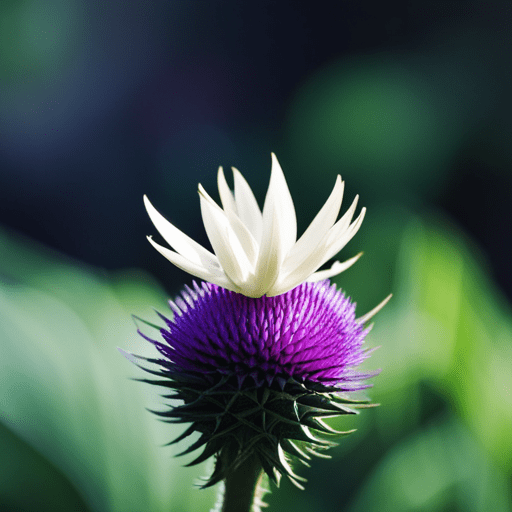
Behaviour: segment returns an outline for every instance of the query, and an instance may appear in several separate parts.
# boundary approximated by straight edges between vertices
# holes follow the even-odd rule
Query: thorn
[[[365,323],[380,311],[389,301],[393,295],[394,294],[389,294],[383,301],[370,311],[356,320],[359,324],[363,324]]]

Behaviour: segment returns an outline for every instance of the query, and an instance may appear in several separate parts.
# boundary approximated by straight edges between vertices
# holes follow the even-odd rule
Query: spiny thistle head
[[[320,456],[322,450],[335,444],[324,436],[339,433],[329,427],[321,418],[356,413],[354,408],[362,404],[349,399],[347,392],[369,387],[363,381],[375,374],[359,373],[354,370],[369,354],[362,344],[368,330],[356,319],[354,304],[332,285],[324,281],[316,283],[304,283],[284,294],[274,297],[251,298],[208,283],[187,288],[176,302],[170,302],[175,316],[171,321],[161,314],[165,326],[160,329],[160,339],[154,339],[139,331],[161,354],[160,358],[145,360],[158,365],[158,369],[142,368],[164,380],[141,379],[174,390],[167,398],[181,399],[183,404],[156,414],[169,423],[191,423],[188,429],[173,442],[180,441],[195,432],[202,434],[182,455],[203,447],[203,451],[191,464],[196,464],[216,454],[216,469],[206,485],[215,484],[250,456],[256,453],[269,478],[278,483],[281,474],[285,474],[295,483],[302,479],[293,472],[286,458],[285,452],[307,464],[311,454]]]
[[[355,413],[368,402],[352,400],[348,393],[369,387],[364,381],[376,373],[360,373],[355,369],[370,353],[362,344],[370,328],[365,326],[368,319],[384,306],[389,297],[365,316],[356,319],[354,303],[325,279],[348,268],[357,258],[333,265],[330,270],[314,272],[345,245],[359,228],[364,212],[351,224],[356,204],[336,223],[344,187],[339,177],[329,199],[301,238],[296,242],[295,211],[281,170],[274,155],[272,176],[262,215],[245,180],[235,171],[235,194],[231,193],[220,170],[219,187],[224,211],[200,188],[203,218],[215,255],[198,245],[158,214],[146,199],[149,214],[162,235],[178,252],[170,251],[150,240],[159,251],[175,264],[208,282],[187,287],[180,298],[170,304],[174,314],[172,319],[160,314],[163,325],[157,328],[155,335],[140,334],[157,348],[160,357],[146,358],[125,353],[128,357],[157,365],[152,368],[141,362],[141,367],[159,379],[139,379],[172,390],[164,398],[182,400],[181,404],[155,413],[168,423],[190,423],[187,429],[169,444],[183,440],[195,432],[201,435],[180,456],[202,448],[200,455],[188,465],[195,465],[215,455],[215,470],[203,487],[212,485],[224,479],[249,459],[256,457],[269,478],[277,484],[283,474],[300,487],[304,479],[293,472],[290,461],[293,457],[307,465],[312,455],[325,457],[324,450],[334,445],[331,436],[349,433],[334,431],[322,418]]]

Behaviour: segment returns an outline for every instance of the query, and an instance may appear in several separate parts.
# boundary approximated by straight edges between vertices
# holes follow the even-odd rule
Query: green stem
[[[225,480],[225,487],[221,512],[260,512],[260,504],[264,491],[261,486],[263,474],[262,468],[257,456],[253,455],[247,459],[235,470],[228,475]]]

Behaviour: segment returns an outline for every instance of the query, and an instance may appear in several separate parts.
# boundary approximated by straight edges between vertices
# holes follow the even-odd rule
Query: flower
[[[137,331],[159,351],[159,357],[147,358],[123,352],[130,359],[158,379],[138,379],[173,391],[164,398],[182,400],[181,406],[173,401],[165,411],[153,411],[166,422],[191,424],[173,443],[183,440],[196,432],[201,435],[181,455],[204,449],[189,466],[215,456],[215,469],[204,487],[226,480],[226,501],[238,484],[237,473],[244,475],[262,470],[277,484],[283,474],[300,487],[304,479],[293,472],[289,459],[297,459],[307,465],[311,455],[325,456],[321,451],[334,445],[329,435],[350,433],[334,431],[322,418],[356,413],[359,407],[368,406],[367,401],[355,401],[349,393],[369,387],[366,380],[378,372],[362,373],[356,369],[371,352],[362,345],[371,327],[365,324],[388,302],[390,296],[364,316],[356,318],[354,303],[326,279],[343,271],[356,261],[359,255],[343,263],[337,262],[328,270],[316,270],[335,255],[358,231],[365,213],[364,207],[352,223],[358,196],[341,219],[336,222],[343,196],[343,183],[338,175],[332,194],[305,232],[296,242],[296,218],[292,199],[276,157],[272,154],[271,178],[262,213],[243,176],[234,168],[235,193],[230,192],[221,167],[218,174],[218,183],[223,209],[217,205],[199,184],[203,222],[215,254],[206,250],[164,219],[145,197],[146,208],[157,229],[175,251],[161,246],[148,237],[153,246],[178,267],[206,281],[186,288],[181,297],[169,304],[174,313],[172,320],[159,313],[163,326],[141,321],[158,331],[156,336]]]
[[[362,346],[369,328],[364,325],[385,303],[358,320],[355,315],[355,304],[326,280],[315,283],[304,283],[280,296],[251,298],[209,283],[187,287],[179,299],[169,302],[175,317],[171,320],[160,314],[165,325],[159,331],[159,339],[152,338],[139,329],[139,333],[156,347],[162,357],[146,358],[125,353],[135,363],[137,359],[158,365],[157,370],[141,365],[144,370],[163,379],[138,379],[172,389],[174,393],[165,398],[182,399],[183,405],[171,405],[167,411],[152,411],[169,423],[192,423],[174,442],[180,441],[197,431],[201,436],[180,455],[202,448],[202,453],[190,465],[200,463],[215,454],[216,468],[204,488],[224,479],[247,459],[255,456],[270,479],[277,483],[284,473],[300,488],[303,478],[294,473],[289,463],[289,455],[307,464],[311,454],[325,457],[320,451],[334,445],[325,435],[349,433],[337,432],[322,421],[323,417],[352,414],[365,403],[349,399],[347,392],[364,389],[370,385],[363,382],[377,372],[361,373],[354,370],[371,352]]]
[[[361,253],[343,263],[336,261],[329,270],[316,271],[338,253],[357,232],[364,218],[366,209],[362,209],[358,217],[352,222],[358,199],[358,195],[345,214],[336,222],[342,202],[344,183],[338,174],[332,193],[298,242],[295,209],[285,178],[276,157],[272,152],[272,164],[271,177],[262,213],[249,186],[239,171],[233,168],[234,182],[234,194],[230,191],[221,166],[218,172],[218,187],[223,208],[219,207],[199,183],[201,212],[205,229],[215,254],[205,249],[170,223],[155,209],[145,195],[144,200],[147,211],[154,225],[174,251],[168,249],[148,238],[151,244],[166,258],[181,269],[201,279],[250,297],[273,296],[282,294],[305,282],[316,282],[339,274],[356,262]]]

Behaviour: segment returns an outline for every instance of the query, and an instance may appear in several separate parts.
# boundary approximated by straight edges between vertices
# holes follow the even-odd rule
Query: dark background
[[[141,195],[147,193],[159,210],[190,235],[206,243],[199,216],[196,186],[199,180],[213,193],[217,165],[242,169],[262,201],[270,169],[270,151],[276,152],[288,177],[313,175],[314,184],[289,185],[299,195],[311,187],[325,198],[337,172],[347,179],[350,194],[360,193],[366,206],[391,199],[415,208],[425,202],[448,213],[481,246],[502,289],[512,297],[510,221],[511,154],[511,7],[509,2],[339,2],[336,6],[319,2],[143,1],[101,3],[92,1],[34,3],[4,0],[1,7],[0,102],[0,209],[1,223],[78,259],[108,269],[138,266],[153,272],[167,286],[184,278],[144,242],[144,235],[154,233],[143,209]],[[395,117],[392,103],[371,111],[369,125],[389,121],[378,129],[390,140],[369,141],[361,152],[375,148],[375,160],[323,159],[323,148],[313,138],[334,136],[336,127],[325,127],[325,135],[313,124],[300,127],[304,96],[315,97],[315,76],[355,67],[364,70],[366,65],[377,94],[382,73],[403,73],[406,77],[395,95],[409,94],[422,102],[409,107],[414,114],[420,108],[436,117],[431,125],[422,126],[423,118]],[[418,122],[429,139],[423,149],[398,162],[417,140],[402,139],[400,130],[414,131]],[[378,164],[380,144],[402,145],[384,166]],[[299,221],[306,222],[312,217],[298,208]],[[315,179],[319,171],[327,177]]]

